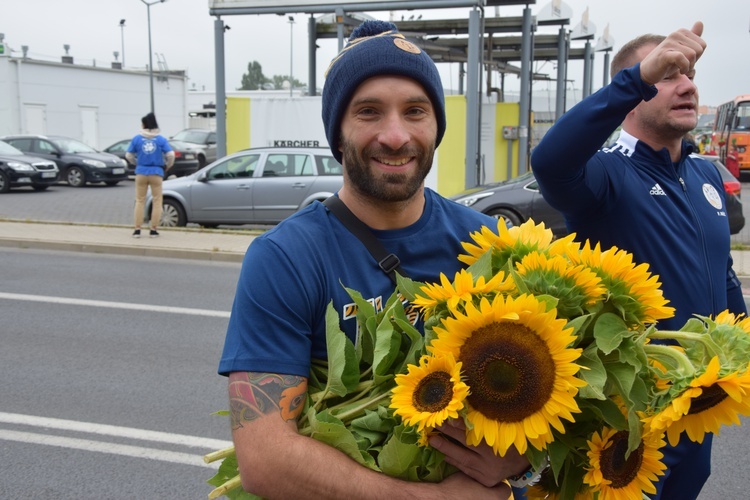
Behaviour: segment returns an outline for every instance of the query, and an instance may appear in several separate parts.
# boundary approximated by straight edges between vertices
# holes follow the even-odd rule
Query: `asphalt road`
[[[89,184],[80,188],[74,188],[64,184],[58,184],[49,188],[43,192],[36,192],[30,189],[13,189],[6,193],[0,195],[0,218],[18,220],[36,220],[62,222],[106,224],[133,226],[135,188],[132,179],[111,187],[100,184]],[[260,225],[226,226],[221,225],[221,229],[242,228],[263,228],[270,227]],[[196,224],[190,223],[187,227],[200,227]]]
[[[216,471],[202,462],[202,455],[228,445],[231,439],[227,417],[211,415],[227,407],[226,380],[216,373],[240,264],[31,250],[1,249],[2,277],[0,284],[0,381],[0,498],[73,499],[206,498],[212,487],[205,483]]]

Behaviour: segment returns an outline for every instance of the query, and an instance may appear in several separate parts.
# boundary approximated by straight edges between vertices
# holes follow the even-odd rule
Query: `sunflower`
[[[505,279],[505,273],[500,271],[487,282],[483,276],[477,277],[476,283],[471,273],[464,269],[455,274],[454,283],[450,282],[445,274],[440,273],[440,284],[426,284],[421,287],[412,304],[424,310],[425,319],[430,317],[438,306],[445,304],[451,312],[456,310],[461,301],[470,302],[475,295],[510,291],[515,289],[514,281]]]
[[[448,418],[458,418],[458,412],[464,408],[464,402],[470,389],[460,378],[461,363],[456,361],[454,357],[450,355],[436,357],[425,355],[420,358],[419,365],[409,365],[407,374],[399,374],[395,376],[396,386],[392,391],[392,395],[390,407],[395,409],[394,414],[401,416],[407,425],[416,426],[418,431],[439,426]]]
[[[531,293],[538,295],[543,294],[548,294],[558,299],[557,309],[560,316],[570,318],[584,313],[585,306],[591,305],[601,298],[606,291],[601,284],[601,280],[598,275],[588,268],[582,265],[574,265],[566,258],[560,255],[547,256],[543,253],[535,251],[524,256],[520,262],[516,264],[516,269]]]
[[[451,354],[463,364],[463,373],[471,392],[467,399],[468,403],[467,419],[471,424],[467,434],[467,443],[477,446],[483,439],[501,456],[514,444],[520,453],[524,453],[528,443],[541,450],[553,439],[552,426],[561,433],[566,432],[560,419],[574,420],[572,413],[580,411],[575,400],[578,388],[586,384],[575,376],[580,367],[574,363],[580,356],[582,350],[568,348],[575,338],[563,319],[556,319],[556,309],[546,310],[546,305],[533,296],[524,294],[516,298],[498,295],[491,301],[483,297],[478,307],[467,303],[465,313],[442,320],[443,326],[433,328],[437,336],[428,348],[435,356]]]
[[[628,252],[614,247],[602,252],[599,243],[593,249],[587,241],[577,256],[569,256],[575,263],[586,265],[595,271],[602,279],[602,283],[609,292],[609,302],[623,315],[623,319],[629,323],[652,323],[657,320],[671,318],[674,314],[674,308],[665,306],[669,302],[664,298],[657,275],[652,275],[648,270],[648,264],[636,265],[633,261],[633,256]]]
[[[616,499],[641,500],[644,493],[651,494],[656,493],[655,483],[658,475],[663,475],[666,467],[661,461],[663,455],[659,450],[665,443],[659,434],[645,434],[638,447],[627,456],[629,432],[617,430],[605,427],[601,432],[594,432],[591,440],[587,441],[589,465],[583,481],[598,492],[601,500]]]
[[[694,379],[686,390],[672,400],[662,411],[648,419],[647,423],[655,430],[666,430],[670,445],[675,446],[679,440],[681,432],[686,431],[691,440],[701,444],[706,433],[718,433],[722,425],[740,425],[739,415],[750,415],[750,367],[742,373],[736,371],[720,377],[720,365],[718,357],[714,357],[708,364],[704,373]]]
[[[519,261],[524,255],[531,251],[548,249],[553,237],[552,231],[545,228],[544,224],[535,225],[531,219],[521,225],[508,228],[501,217],[497,225],[497,234],[485,226],[470,235],[475,244],[463,241],[462,245],[467,254],[458,256],[459,261],[469,265],[474,263],[489,250],[493,249],[493,269],[500,269],[511,257],[515,261]]]
[[[735,325],[740,327],[744,331],[750,335],[750,317],[743,314],[736,315],[726,310],[717,315],[714,321],[718,324],[731,325]]]

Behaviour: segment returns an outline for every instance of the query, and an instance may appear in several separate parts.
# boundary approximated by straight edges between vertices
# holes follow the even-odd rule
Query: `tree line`
[[[264,76],[260,62],[253,61],[248,64],[247,72],[242,75],[241,85],[237,90],[264,90],[272,89],[277,90],[282,89],[285,81],[293,81],[292,88],[297,88],[304,87],[306,84],[294,78],[290,79],[290,75],[273,75],[271,78]]]

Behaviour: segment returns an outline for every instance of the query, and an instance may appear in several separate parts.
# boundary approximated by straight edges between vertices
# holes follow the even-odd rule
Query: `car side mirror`
[[[197,180],[200,182],[206,183],[209,180],[207,175],[205,172],[200,174]]]

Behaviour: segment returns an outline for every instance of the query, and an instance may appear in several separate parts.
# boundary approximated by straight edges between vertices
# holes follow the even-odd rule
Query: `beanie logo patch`
[[[417,46],[405,39],[401,38],[394,38],[393,40],[395,45],[400,49],[407,52],[414,54],[420,54],[421,50]]]

